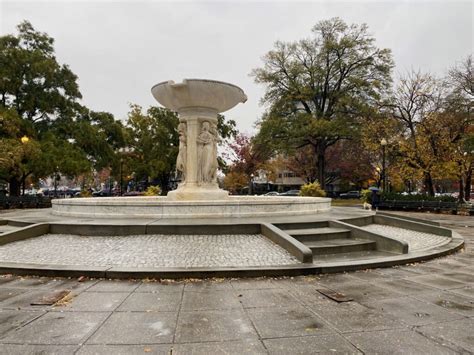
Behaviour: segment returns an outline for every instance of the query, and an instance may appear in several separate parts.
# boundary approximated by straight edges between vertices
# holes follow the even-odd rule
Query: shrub
[[[92,197],[92,194],[90,190],[83,190],[81,191],[79,196],[82,197],[89,198],[87,197]]]
[[[368,189],[365,189],[361,191],[361,196],[360,198],[363,203],[371,203],[371,199],[372,191]]]
[[[326,195],[325,191],[321,188],[320,184],[316,181],[312,183],[308,183],[302,186],[300,192],[300,196],[321,197],[325,197]]]
[[[409,194],[405,195],[397,193],[386,193],[382,194],[382,200],[385,201],[393,200],[410,201],[433,201],[452,202],[456,202],[456,198],[452,196],[431,196],[424,194]]]
[[[161,190],[160,186],[156,185],[157,186],[149,186],[146,191],[145,190],[144,196],[157,196],[161,194]]]

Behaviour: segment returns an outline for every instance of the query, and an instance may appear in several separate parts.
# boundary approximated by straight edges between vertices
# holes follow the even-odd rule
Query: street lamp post
[[[383,138],[380,143],[382,147],[382,174],[381,178],[383,179],[382,185],[382,189],[385,193],[387,188],[386,173],[386,147],[388,143],[386,139],[384,138]]]
[[[249,188],[249,195],[252,195],[253,193],[253,182],[254,174],[252,174],[250,175]]]
[[[28,136],[24,135],[24,136],[20,138],[21,143],[25,146],[29,141],[30,140]],[[23,176],[22,187],[22,194],[24,197],[25,193],[25,182],[26,178],[27,177]],[[24,154],[25,156],[24,149],[23,151],[23,159],[25,159]]]
[[[133,151],[133,148],[129,147],[123,147],[119,149],[119,153],[121,154],[120,159],[120,188],[119,193],[121,197],[123,194],[123,165],[124,161],[123,159],[125,154],[127,154]]]
[[[123,159],[121,156],[120,161],[120,186],[119,193],[121,197],[123,194]]]

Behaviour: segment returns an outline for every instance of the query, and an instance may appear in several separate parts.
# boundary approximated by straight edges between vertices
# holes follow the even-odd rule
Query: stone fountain
[[[219,81],[200,79],[185,79],[181,84],[170,81],[162,82],[152,87],[152,93],[156,100],[165,107],[178,113],[179,149],[176,166],[182,181],[176,190],[169,192],[167,196],[147,197],[126,197],[65,199],[52,201],[52,214],[62,216],[96,218],[152,218],[163,219],[184,218],[188,219],[205,218],[252,218],[309,215],[330,210],[331,199],[314,197],[236,196],[229,196],[228,192],[219,188],[216,180],[217,166],[217,146],[219,139],[217,128],[217,115],[230,109],[240,103],[246,102],[247,98],[243,90],[234,85]]]
[[[230,109],[240,103],[246,102],[247,98],[242,89],[234,85],[222,82],[210,80],[186,79],[181,84],[170,81],[159,83],[152,88],[152,93],[156,100],[165,107],[178,113],[180,117],[178,129],[180,140],[176,167],[182,178],[177,190],[169,192],[167,196],[169,200],[222,200],[228,198],[228,192],[219,188],[216,177],[218,164],[217,159],[217,145],[219,138],[217,128],[217,115]]]

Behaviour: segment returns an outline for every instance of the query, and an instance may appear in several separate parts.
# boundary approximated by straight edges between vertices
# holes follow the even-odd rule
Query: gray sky
[[[245,91],[249,99],[224,115],[236,120],[240,131],[253,132],[254,124],[265,108],[258,103],[265,89],[255,84],[249,74],[252,69],[261,66],[261,57],[272,48],[275,40],[292,41],[308,37],[313,26],[320,20],[338,16],[349,23],[367,23],[379,46],[392,49],[396,65],[395,73],[403,73],[413,68],[442,75],[451,66],[473,52],[473,1],[443,1],[308,1],[304,2],[290,1],[212,1],[179,1],[12,1],[0,0],[0,34],[16,33],[15,26],[25,19],[30,21],[36,29],[47,33],[55,39],[55,48],[59,62],[68,64],[78,76],[84,104],[94,110],[112,112],[117,118],[126,119],[129,103],[136,103],[146,107],[156,104],[149,90],[156,83],[167,80],[180,81],[184,78],[205,78],[226,81],[239,86]]]

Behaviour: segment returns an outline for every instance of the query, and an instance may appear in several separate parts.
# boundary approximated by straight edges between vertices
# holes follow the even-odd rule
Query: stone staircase
[[[330,227],[327,221],[304,223],[295,223],[277,224],[276,226],[311,249],[314,261],[322,260],[329,261],[332,259],[345,259],[347,260],[378,257],[388,253],[376,251],[376,244],[374,241],[361,239],[353,237],[349,229]]]

